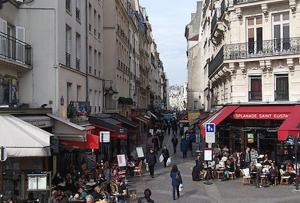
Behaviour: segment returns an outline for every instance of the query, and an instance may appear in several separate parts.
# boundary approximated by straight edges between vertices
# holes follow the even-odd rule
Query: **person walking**
[[[138,203],[154,203],[154,200],[151,199],[151,191],[148,187],[144,192],[144,197],[140,198],[139,197]]]
[[[173,145],[173,150],[174,154],[176,154],[178,142],[178,140],[176,136],[174,136],[171,141]]]
[[[168,158],[170,157],[169,152],[166,145],[165,145],[162,151],[164,166],[165,167],[167,167],[166,163],[167,163]]]
[[[175,194],[177,191],[177,196],[179,199],[180,195],[179,188],[180,184],[182,184],[182,180],[180,172],[178,169],[177,165],[173,165],[170,173],[171,180],[172,186],[173,200],[176,200]]]
[[[186,158],[187,156],[187,152],[188,148],[187,141],[184,137],[181,141],[181,151],[183,154],[183,158]]]
[[[156,162],[157,164],[156,156],[153,149],[151,148],[147,156],[146,161],[147,161],[150,174],[151,177],[154,178],[154,169]]]
[[[159,133],[158,131],[158,136],[160,144],[160,148],[162,148],[164,139],[164,134],[162,130],[161,129]]]

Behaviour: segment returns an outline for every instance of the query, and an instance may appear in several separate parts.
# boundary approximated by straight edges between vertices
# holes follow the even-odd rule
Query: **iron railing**
[[[218,68],[223,62],[224,60],[224,47],[222,47],[218,53],[211,61],[209,64],[209,68],[208,73],[209,71],[209,76],[211,76]]]
[[[0,32],[0,55],[2,58],[6,58],[17,62],[22,64],[31,65],[32,65],[32,49],[30,45],[11,36],[4,33]]]
[[[262,99],[262,92],[260,91],[249,91],[249,101],[261,101]]]
[[[264,57],[275,56],[291,55],[296,54],[300,54],[300,38],[284,38],[282,39],[265,40],[258,42],[250,42],[234,44],[228,44],[224,46],[224,59],[226,60],[230,60],[250,58]]]
[[[234,4],[241,4],[250,3],[260,1],[262,0],[234,0]]]
[[[275,101],[288,101],[289,99],[289,94],[288,90],[286,91],[279,91],[275,90],[274,93],[275,97]]]

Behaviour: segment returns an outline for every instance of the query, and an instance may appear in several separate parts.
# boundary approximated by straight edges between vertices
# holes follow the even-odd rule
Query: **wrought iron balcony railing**
[[[31,61],[32,55],[32,49],[30,45],[11,36],[4,33],[0,32],[0,55],[2,58],[6,58],[22,64],[31,65],[32,65],[32,59]]]
[[[274,93],[275,97],[275,101],[288,101],[289,99],[289,92],[287,91],[279,91],[275,90]]]
[[[224,47],[222,47],[218,53],[211,61],[209,64],[209,68],[208,73],[210,77],[218,68],[223,62],[224,60]]]
[[[249,101],[262,101],[262,92],[260,91],[249,91]]]
[[[226,60],[230,60],[250,58],[268,57],[273,56],[280,56],[289,55],[300,54],[300,38],[285,38],[281,39],[277,39],[252,42],[233,44],[228,44],[224,46],[224,59]]]
[[[241,4],[250,3],[260,1],[262,0],[234,0],[234,4]]]

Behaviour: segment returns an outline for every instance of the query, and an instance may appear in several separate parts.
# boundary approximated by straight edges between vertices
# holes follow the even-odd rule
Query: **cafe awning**
[[[87,131],[86,128],[71,122],[62,118],[55,116],[51,114],[46,114],[51,118],[52,118],[54,123],[53,132],[56,137],[57,135],[59,139],[62,140],[74,141],[78,141],[82,142],[86,140]]]
[[[50,138],[52,134],[47,132],[24,121],[11,115],[0,115],[0,146],[7,148],[8,157],[42,157],[51,156],[50,149]]]
[[[111,135],[111,138],[114,138],[127,139],[128,135],[127,134],[127,129],[121,126],[121,122],[117,121],[117,120],[112,118],[108,115],[102,114],[104,115],[90,116],[89,118],[89,122],[95,126],[102,130],[110,131]]]
[[[228,117],[237,109],[239,108],[239,106],[229,105],[224,107],[211,116],[200,124],[201,135],[205,137],[205,125],[208,123],[213,123],[217,126],[219,124]]]
[[[300,132],[300,105],[295,105],[297,106],[294,106],[291,112],[288,117],[282,124],[278,130],[278,140],[282,141],[287,139],[288,136],[292,136],[295,137],[299,136]]]
[[[77,149],[84,149],[88,150],[95,149],[99,149],[100,147],[99,136],[91,134],[87,134],[86,139],[86,141],[81,141],[83,142],[77,141],[73,141],[67,140],[61,141],[61,144],[68,148]]]

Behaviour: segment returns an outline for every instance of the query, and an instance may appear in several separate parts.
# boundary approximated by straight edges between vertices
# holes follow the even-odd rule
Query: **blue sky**
[[[140,0],[141,6],[146,7],[147,13],[149,17],[150,21],[152,25],[154,38],[158,46],[158,50],[160,53],[169,82],[170,85],[183,84],[187,80],[186,57],[186,41],[184,37],[185,25],[190,21],[190,17],[191,13],[196,11],[196,0]]]

